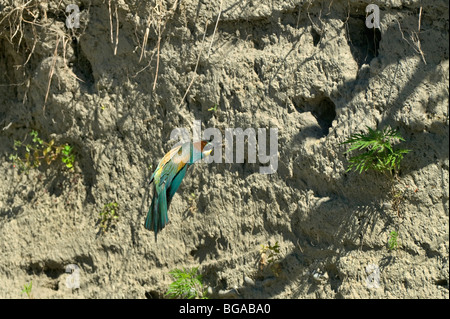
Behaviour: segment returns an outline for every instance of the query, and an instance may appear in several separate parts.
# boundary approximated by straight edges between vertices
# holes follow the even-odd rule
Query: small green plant
[[[22,293],[26,293],[29,299],[30,298],[31,300],[32,296],[31,292],[32,290],[32,282],[31,280],[29,284],[24,284],[24,288],[22,289]]]
[[[169,296],[169,298],[196,299],[207,299],[206,292],[203,285],[202,281],[202,277],[198,272],[198,268],[195,267],[189,270],[184,268],[182,269],[184,270],[176,269],[168,273],[174,277],[175,281],[170,284],[166,296]]]
[[[276,276],[278,276],[281,271],[281,266],[277,261],[279,260],[280,256],[280,247],[278,243],[276,241],[274,245],[267,244],[269,245],[261,245],[260,254],[260,261],[259,263],[260,271],[264,271],[264,268],[269,267]]]
[[[394,250],[398,248],[398,232],[396,231],[391,231],[390,236],[388,242],[388,247],[390,251]]]
[[[64,145],[64,146],[61,151],[62,157],[62,161],[66,166],[66,167],[70,169],[74,167],[73,166],[75,160],[75,156],[72,152],[73,149],[74,148],[69,145]]]
[[[373,130],[369,127],[367,127],[369,131],[367,134],[354,134],[342,144],[351,144],[351,146],[347,153],[357,150],[364,150],[365,152],[361,154],[353,156],[349,159],[350,164],[347,170],[347,172],[352,170],[362,172],[371,169],[385,173],[387,170],[391,175],[393,171],[396,176],[400,167],[400,163],[404,156],[404,155],[411,151],[406,149],[394,149],[392,144],[396,141],[404,141],[397,131],[388,127],[382,131],[378,130]]]
[[[213,104],[215,105],[207,110],[209,111],[216,112],[218,107],[218,106],[217,102],[216,104]]]
[[[280,249],[279,251],[280,246],[279,245],[276,241],[274,245],[267,244],[269,245],[261,245],[260,253],[261,257],[261,259],[265,260],[267,264],[271,264],[279,258]]]
[[[115,226],[118,221],[119,218],[118,213],[118,205],[116,202],[112,202],[104,205],[103,209],[100,213],[100,223],[99,230],[104,234],[110,230],[113,226]]]
[[[36,168],[41,166],[43,162],[49,165],[60,157],[67,168],[72,169],[75,161],[75,156],[72,152],[73,148],[69,144],[59,145],[55,145],[55,141],[53,139],[49,142],[44,142],[38,135],[37,131],[32,130],[29,134],[31,137],[31,142],[24,142],[16,140],[14,143],[14,150],[18,152],[20,147],[25,154],[22,158],[17,154],[12,154],[8,157],[13,163],[13,167],[18,167],[20,173],[24,172],[28,173],[31,168]]]

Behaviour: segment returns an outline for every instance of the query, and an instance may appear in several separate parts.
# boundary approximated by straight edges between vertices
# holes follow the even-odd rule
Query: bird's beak
[[[203,152],[202,152],[204,157],[209,156],[213,149],[214,148],[212,144],[210,143],[208,143],[204,148]]]
[[[211,149],[204,151],[203,150],[203,154],[206,158],[206,156],[209,156],[213,149],[211,147]]]

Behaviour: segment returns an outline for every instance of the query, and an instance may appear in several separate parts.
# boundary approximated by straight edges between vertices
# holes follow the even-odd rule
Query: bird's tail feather
[[[152,202],[145,221],[144,227],[149,230],[153,230],[155,233],[155,242],[157,239],[157,233],[163,229],[168,223],[167,202],[166,192],[164,188],[159,194],[155,190],[153,195]]]

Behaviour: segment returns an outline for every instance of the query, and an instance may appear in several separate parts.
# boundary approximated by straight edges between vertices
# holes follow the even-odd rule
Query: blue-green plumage
[[[184,177],[189,166],[209,154],[212,150],[206,151],[202,151],[209,142],[203,141],[193,143],[189,142],[174,148],[165,155],[158,165],[151,177],[150,182],[154,184],[152,201],[144,225],[146,229],[151,230],[155,232],[155,241],[157,238],[157,233],[163,229],[169,222],[168,215],[168,210],[172,199],[179,187]]]

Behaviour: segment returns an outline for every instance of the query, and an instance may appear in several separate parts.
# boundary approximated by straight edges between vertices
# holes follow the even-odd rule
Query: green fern
[[[390,236],[388,242],[388,247],[390,251],[394,250],[398,248],[398,232],[396,231],[391,231]]]
[[[394,130],[388,127],[382,131],[378,130],[373,130],[369,127],[367,127],[369,131],[367,134],[354,134],[342,144],[351,144],[351,147],[345,153],[361,150],[365,150],[365,152],[361,154],[353,156],[349,159],[350,164],[346,172],[353,170],[361,173],[370,169],[382,172],[397,173],[400,168],[400,163],[406,154],[411,151],[407,149],[394,149],[392,144],[396,141],[405,141],[399,134],[397,130]]]
[[[22,293],[26,293],[26,294],[30,299],[33,298],[32,295],[32,282],[31,280],[29,284],[24,284],[24,288],[22,289]]]
[[[170,284],[168,291],[166,295],[170,298],[177,298],[194,299],[198,298],[203,299],[207,299],[204,288],[202,282],[202,276],[197,274],[198,268],[194,267],[194,268],[188,270],[184,268],[182,269],[184,270],[176,269],[168,273],[175,278],[174,282]]]

